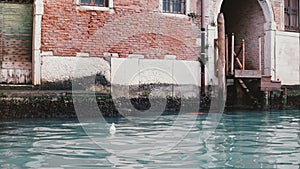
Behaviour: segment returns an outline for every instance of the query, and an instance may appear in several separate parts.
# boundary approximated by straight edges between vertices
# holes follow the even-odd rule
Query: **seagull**
[[[112,134],[112,135],[116,133],[116,130],[115,123],[112,123],[110,129],[110,134]]]

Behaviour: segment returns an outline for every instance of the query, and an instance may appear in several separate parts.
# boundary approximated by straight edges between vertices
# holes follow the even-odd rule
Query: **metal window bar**
[[[81,0],[80,3],[81,4],[87,5],[91,4],[91,0]]]
[[[186,10],[186,1],[184,0],[163,0],[163,12],[169,13],[184,14],[185,14]]]
[[[163,0],[163,12],[170,12],[170,0]]]
[[[82,5],[97,6],[104,7],[108,7],[109,2],[108,1],[110,0],[81,0],[80,3]]]
[[[285,16],[285,30],[287,31],[296,32],[300,32],[300,24],[299,17],[300,9],[299,4],[299,0],[285,0],[285,6],[284,10]]]

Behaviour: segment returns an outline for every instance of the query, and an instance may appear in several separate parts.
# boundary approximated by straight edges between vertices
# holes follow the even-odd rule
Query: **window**
[[[163,0],[162,9],[163,12],[167,13],[184,14],[186,13],[186,0]]]
[[[285,6],[284,10],[285,16],[285,30],[288,31],[296,32],[300,32],[299,15],[299,0],[285,0]]]
[[[103,11],[112,13],[114,12],[113,7],[113,1],[115,0],[76,0],[76,10],[93,11]]]
[[[105,7],[109,7],[109,0],[80,0],[80,5],[96,6]]]

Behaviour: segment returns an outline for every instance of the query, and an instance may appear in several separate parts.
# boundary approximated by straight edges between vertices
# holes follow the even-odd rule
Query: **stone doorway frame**
[[[40,51],[41,45],[41,36],[42,20],[42,16],[44,12],[43,0],[34,0],[33,7],[33,26],[32,45],[32,84],[35,85],[40,85],[41,83],[41,49]]]
[[[270,0],[257,0],[263,12],[265,18],[264,29],[264,42],[263,46],[264,50],[264,58],[263,62],[264,64],[264,68],[262,72],[262,75],[268,76],[272,76],[272,80],[276,80],[276,71],[275,73],[276,67],[276,58],[275,54],[276,54],[275,50],[276,50],[275,46],[276,34],[276,23],[274,17],[274,12]],[[224,0],[217,0],[215,5],[215,9],[214,16],[218,16],[218,14],[221,10],[222,5]]]

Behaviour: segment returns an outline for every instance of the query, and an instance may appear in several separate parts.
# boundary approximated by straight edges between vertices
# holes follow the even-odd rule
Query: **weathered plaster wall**
[[[42,59],[42,68],[41,72],[42,76],[42,82],[45,83],[71,81],[75,78],[81,78],[93,76],[94,76],[95,78],[96,74],[100,74],[106,77],[107,80],[110,81],[110,66],[108,62],[101,58],[97,58],[95,57],[91,58],[83,57],[63,57],[47,56],[43,56]]]
[[[133,54],[143,55],[144,59],[164,59],[166,55],[174,55],[175,59],[182,60],[198,60],[200,46],[199,41],[200,36],[199,19],[194,20],[185,15],[166,14],[161,12],[161,8],[160,1],[156,1],[140,0],[142,1],[116,0],[113,1],[113,7],[109,11],[91,10],[80,8],[75,0],[44,0],[44,12],[42,20],[42,33],[41,44],[42,58],[41,75],[42,83],[52,82],[69,81],[73,79],[74,71],[79,62],[83,71],[77,75],[81,77],[103,72],[106,78],[110,80],[110,68],[107,62],[102,59],[104,57],[110,57],[125,58]],[[195,12],[199,11],[198,0],[187,0],[187,12]],[[83,58],[74,56],[85,56]]]
[[[109,11],[85,10],[79,10],[75,0],[44,0],[44,12],[42,20],[42,30],[41,51],[51,51],[54,56],[72,56],[72,58],[80,53],[88,57],[98,57],[109,56],[125,58],[132,54],[141,54],[147,59],[164,59],[165,55],[175,55],[177,60],[195,60],[199,57],[200,43],[199,17],[194,20],[184,15],[167,15],[160,12],[161,7],[158,1],[140,0],[142,1],[114,0],[114,7]],[[268,31],[274,28],[270,24],[273,18],[276,22],[275,29],[282,30],[284,24],[283,17],[283,1],[277,0],[253,1],[248,0],[246,1],[234,1],[235,10],[230,13],[236,18],[230,22],[239,26],[237,32],[233,26],[228,32],[236,32],[239,41],[242,37],[246,39],[247,69],[257,69],[258,65],[258,36],[263,36],[263,44],[263,48],[268,50],[261,53],[273,56],[267,59],[270,69],[274,68],[273,48],[275,40]],[[43,81],[66,80],[69,75],[72,66],[65,65],[70,61],[66,58],[62,59],[58,57],[51,58],[43,57],[42,74],[41,76]],[[216,27],[210,25],[208,35],[208,64],[206,68],[206,85],[210,84],[210,79],[214,79],[213,39],[216,38]],[[207,5],[206,25],[216,23],[216,17],[224,0],[211,0]],[[284,71],[278,67],[278,59],[282,58],[282,53],[278,50],[286,51],[279,45],[281,40],[276,40],[276,56],[277,58],[275,68],[279,68],[277,75],[282,75]],[[200,7],[201,5],[200,0],[189,0],[190,5],[188,10],[191,12],[201,13]],[[50,73],[54,69],[50,67],[57,63],[66,68],[59,68],[56,70],[65,69],[55,73]],[[266,10],[269,6],[271,11]],[[292,43],[286,41],[288,45]],[[261,6],[266,3],[269,5]]]
[[[283,85],[295,85],[300,84],[300,42],[299,33],[294,33],[276,31],[276,69],[275,67],[276,73],[276,78],[280,80],[281,80]]]
[[[151,91],[157,96],[171,96],[179,95],[187,97],[195,97],[199,96],[199,92],[201,81],[201,64],[197,61],[189,61],[161,59],[157,59],[127,58],[112,58],[111,67],[111,82],[114,86],[112,88],[112,94],[116,97],[120,97],[129,95],[128,89],[122,87],[120,91],[118,86],[139,86],[153,84],[159,85],[156,91],[155,90]],[[170,85],[174,85],[173,87]]]

